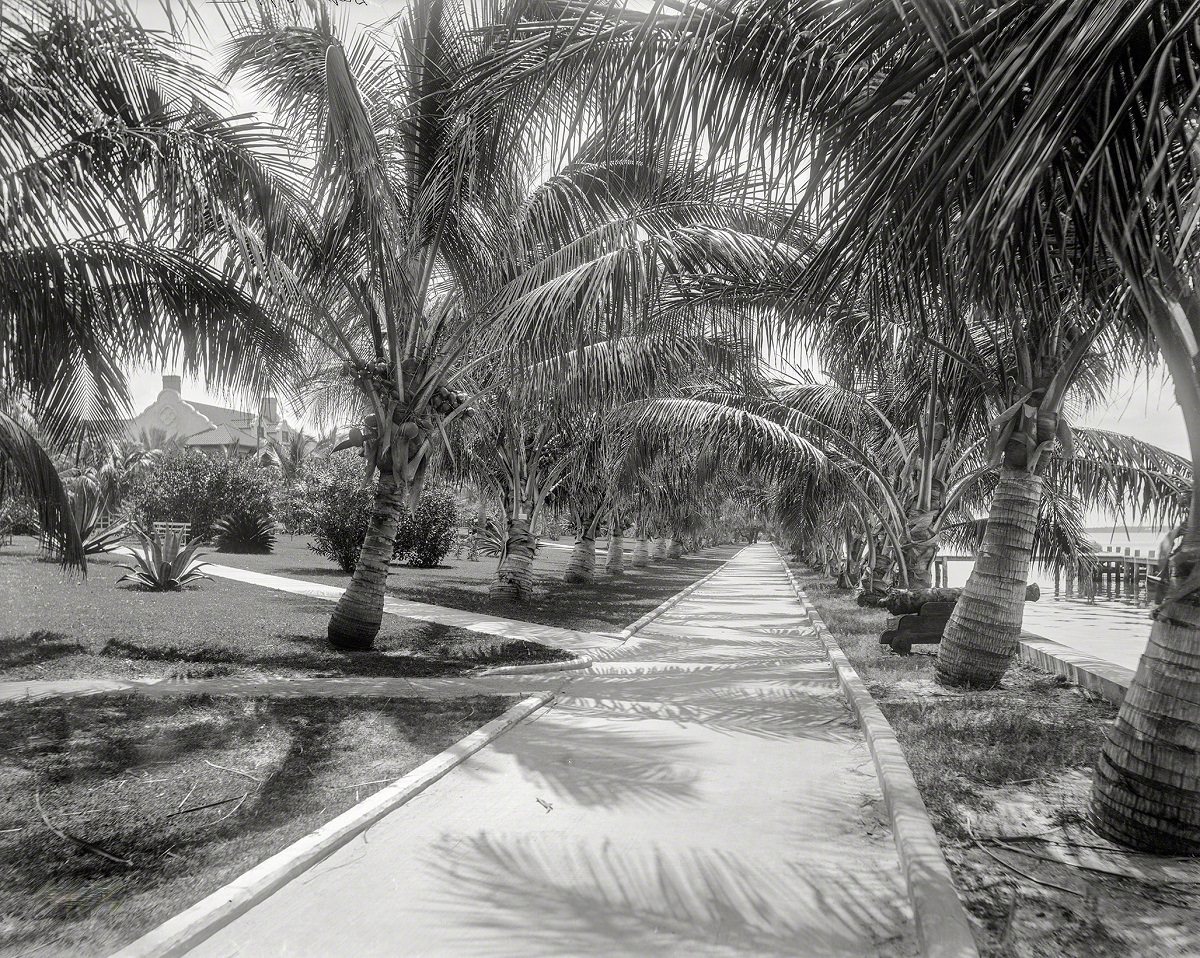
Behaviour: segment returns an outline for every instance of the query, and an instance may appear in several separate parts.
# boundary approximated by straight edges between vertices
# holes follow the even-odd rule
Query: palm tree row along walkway
[[[866,744],[850,717],[822,647],[805,620],[772,547],[756,546],[745,549],[715,576],[591,671],[521,680],[475,680],[474,689],[561,686],[555,704],[513,730],[195,949],[197,955],[504,955],[785,954],[904,955],[916,952],[902,878]]]

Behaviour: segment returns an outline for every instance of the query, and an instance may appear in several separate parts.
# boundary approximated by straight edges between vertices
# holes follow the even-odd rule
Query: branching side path
[[[473,681],[476,691],[560,687],[557,704],[513,730],[195,949],[195,955],[798,955],[910,955],[916,952],[900,871],[865,741],[850,719],[821,646],[804,619],[773,549],[766,545],[747,548],[712,579],[587,673]]]

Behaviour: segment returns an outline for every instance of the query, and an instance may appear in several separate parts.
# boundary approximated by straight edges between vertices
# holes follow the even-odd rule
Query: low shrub
[[[4,496],[0,501],[0,534],[25,535],[39,535],[41,530],[36,507],[24,496]]]
[[[334,562],[345,572],[353,573],[366,534],[373,507],[374,485],[364,484],[362,459],[355,453],[347,451],[324,458],[306,460],[301,467],[296,484],[281,498],[281,506],[299,532],[309,535],[314,540],[309,549]],[[415,511],[401,514],[393,554],[397,560],[419,568],[433,568],[441,562],[454,544],[458,521],[458,508],[453,493],[446,489],[431,489],[422,496]]]
[[[422,495],[415,510],[401,514],[394,546],[394,557],[399,561],[416,568],[433,568],[440,564],[455,543],[459,518],[457,503],[453,493],[448,489],[430,489]]]
[[[218,520],[213,526],[213,541],[218,551],[229,553],[245,553],[266,554],[272,552],[277,538],[275,521],[268,515],[242,513]]]
[[[306,509],[304,485],[297,476],[295,480],[282,484],[276,488],[274,498],[274,512],[284,531],[290,535],[304,534],[306,530]]]
[[[298,529],[310,535],[315,542],[310,547],[315,553],[333,561],[344,571],[350,573],[354,571],[371,515],[374,493],[372,486],[364,484],[362,459],[348,450],[323,459],[308,460],[302,465],[292,506]]]

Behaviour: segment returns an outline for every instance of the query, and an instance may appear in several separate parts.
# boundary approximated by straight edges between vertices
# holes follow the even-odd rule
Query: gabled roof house
[[[266,445],[269,438],[287,443],[296,429],[282,416],[278,397],[262,396],[257,412],[227,408],[184,399],[181,394],[182,378],[176,375],[163,375],[163,387],[155,401],[127,424],[127,433],[131,439],[139,439],[144,435],[164,434],[185,444],[213,454],[252,455]]]

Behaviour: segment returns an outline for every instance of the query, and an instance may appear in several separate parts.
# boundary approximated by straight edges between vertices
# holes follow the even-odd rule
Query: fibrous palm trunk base
[[[403,488],[392,478],[390,471],[381,473],[366,534],[350,584],[336,604],[327,632],[328,641],[338,649],[361,651],[370,650],[381,626],[388,568],[393,552],[399,514],[403,506]]]
[[[1020,470],[1004,468],[990,510],[985,534],[972,572],[948,622],[939,647],[936,668],[937,680],[944,685],[989,688],[997,686],[1018,651],[1033,538],[1041,499],[1042,477]]]
[[[1200,856],[1200,589],[1189,594],[1168,602],[1156,611],[1150,639],[1096,767],[1092,793],[1092,812],[1096,829],[1107,838],[1147,853]]]
[[[595,579],[595,570],[596,548],[594,539],[586,537],[580,537],[575,543],[570,560],[564,574],[564,583],[591,584]]]
[[[523,601],[532,594],[532,567],[536,544],[527,519],[518,519],[509,521],[504,554],[497,569],[496,578],[489,590],[489,596],[500,600]]]
[[[662,561],[666,559],[668,555],[667,538],[659,538],[655,540],[653,554],[654,561]]]
[[[645,535],[640,535],[636,538],[630,561],[630,565],[635,568],[640,568],[648,565],[648,543]]]
[[[668,554],[671,559],[676,559],[681,558],[684,554],[684,545],[681,539],[671,537],[668,548]]]
[[[906,566],[908,573],[909,589],[925,589],[934,587],[933,576],[933,560],[937,553],[937,545],[927,546],[906,546],[903,550]]]
[[[606,571],[611,575],[621,575],[624,571],[624,559],[623,536],[619,534],[614,534],[609,536],[609,544],[606,562]]]

